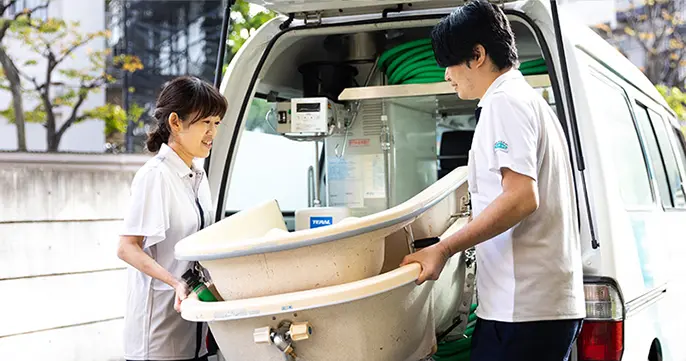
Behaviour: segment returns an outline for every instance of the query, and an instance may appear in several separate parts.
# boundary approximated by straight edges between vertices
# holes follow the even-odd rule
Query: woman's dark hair
[[[227,101],[218,90],[211,85],[195,77],[183,76],[172,80],[165,85],[158,97],[154,114],[157,124],[156,130],[148,134],[147,149],[152,152],[158,151],[163,143],[167,143],[171,134],[168,122],[170,114],[174,111],[184,122],[188,121],[192,124],[207,117],[216,116],[223,118],[228,106]]]
[[[475,58],[475,47],[479,44],[485,48],[486,55],[490,57],[497,68],[501,70],[513,66],[518,59],[514,36],[508,20],[503,11],[496,5],[483,0],[475,0],[458,8],[434,27],[431,35],[433,48],[438,63],[442,68],[462,64]]]

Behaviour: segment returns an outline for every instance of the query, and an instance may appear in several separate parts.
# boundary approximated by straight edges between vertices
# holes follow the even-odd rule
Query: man
[[[578,335],[585,312],[581,259],[576,221],[575,198],[568,149],[562,128],[552,109],[514,67],[518,60],[514,38],[509,22],[500,8],[485,1],[473,1],[459,8],[437,25],[432,33],[433,47],[439,65],[446,68],[446,77],[461,99],[480,99],[476,114],[478,120],[469,157],[469,186],[473,208],[473,220],[458,232],[434,245],[406,257],[402,265],[416,261],[423,267],[417,283],[437,279],[448,257],[476,245],[477,264],[478,318],[472,342],[472,360],[521,360],[554,361],[567,360],[573,343]]]

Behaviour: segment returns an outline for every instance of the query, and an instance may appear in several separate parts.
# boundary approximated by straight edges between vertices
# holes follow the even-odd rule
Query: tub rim
[[[333,306],[365,299],[408,285],[417,280],[421,271],[421,265],[417,263],[411,263],[406,265],[376,276],[339,285],[282,294],[236,300],[213,302],[203,302],[194,297],[190,297],[181,302],[181,317],[189,321],[204,322],[233,321],[252,318],[265,317]],[[421,286],[426,285],[432,285],[432,281],[428,281]]]
[[[272,253],[312,246],[357,236],[391,227],[418,217],[446,198],[467,182],[468,170],[466,166],[457,168],[409,200],[387,210],[359,218],[351,217],[331,226],[309,229],[277,235],[267,235],[257,238],[219,245],[214,244],[204,245],[188,245],[189,240],[196,237],[208,228],[203,230],[181,240],[175,246],[175,259],[185,261],[210,261],[248,256],[266,253]],[[421,196],[432,188],[436,188],[443,183],[451,184],[447,188],[426,202],[422,202]],[[376,223],[372,223],[373,218],[381,218],[395,215],[400,214],[392,218]],[[355,225],[368,223],[360,228]]]

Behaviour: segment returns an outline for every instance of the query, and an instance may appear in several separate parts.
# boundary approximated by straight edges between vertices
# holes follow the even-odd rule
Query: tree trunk
[[[57,64],[54,59],[51,52],[46,71],[46,78],[43,89],[40,90],[41,99],[45,108],[46,116],[46,132],[47,152],[57,152],[61,138],[60,132],[58,132],[55,116],[50,97],[50,93],[52,81],[52,73]]]
[[[50,152],[58,152],[59,150],[59,146],[61,139],[61,135],[56,132],[52,131],[52,133],[48,128],[48,135],[47,139],[48,143],[47,146],[47,151]]]
[[[61,133],[57,130],[57,126],[54,112],[51,105],[52,105],[48,95],[50,90],[49,85],[45,85],[47,86],[41,91],[41,97],[46,113],[46,121],[45,125],[46,129],[47,152],[57,152],[61,138]],[[50,80],[50,76],[48,76],[48,80]]]
[[[54,114],[50,106],[50,102],[44,102],[46,105],[46,120],[47,152],[57,152],[61,138],[61,134],[57,131],[56,120]]]
[[[7,78],[10,84],[10,89],[12,97],[17,133],[18,151],[27,151],[26,141],[24,113],[21,86],[21,82],[18,71],[12,60],[5,51],[4,47],[0,46],[0,62],[5,72]]]

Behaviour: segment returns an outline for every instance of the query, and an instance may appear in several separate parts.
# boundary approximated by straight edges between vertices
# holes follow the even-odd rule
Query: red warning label
[[[362,147],[369,146],[370,144],[370,139],[366,138],[362,139],[353,139],[349,140],[349,146],[354,147]]]

